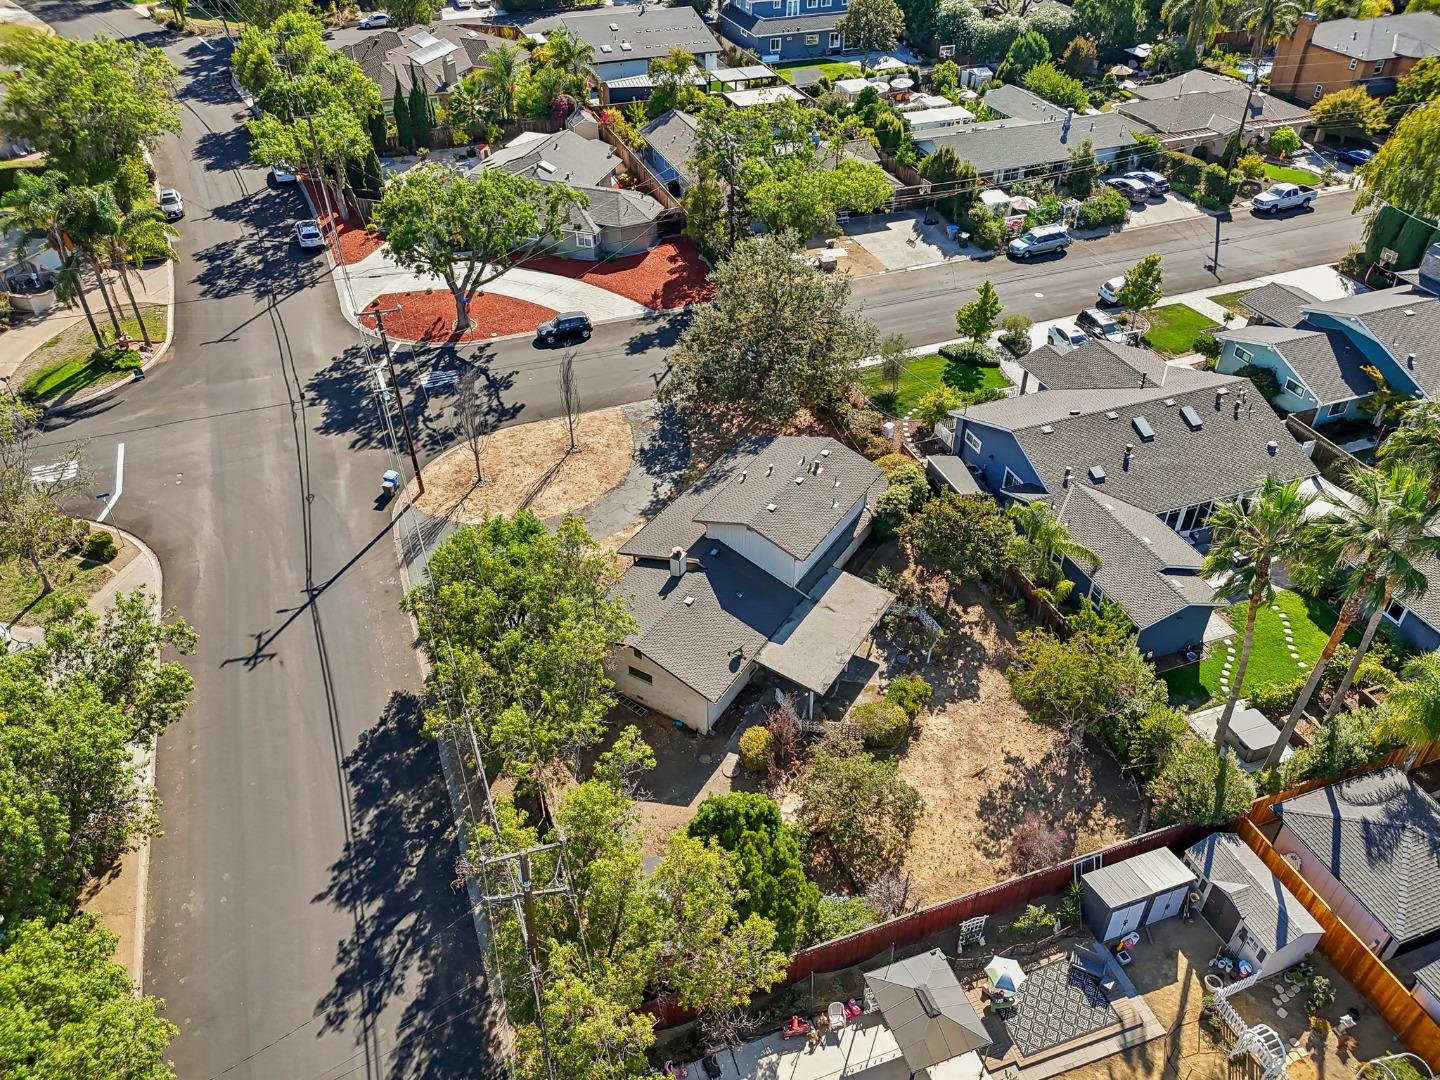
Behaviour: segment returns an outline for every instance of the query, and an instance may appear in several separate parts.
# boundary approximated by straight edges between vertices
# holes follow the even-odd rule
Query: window
[[[1017,486],[1022,483],[1021,479],[1007,466],[1004,471],[1002,483],[1002,490]]]
[[[1323,84],[1316,84],[1313,93],[1313,98],[1318,101],[1324,94],[1324,89]]]
[[[978,453],[982,450],[982,441],[977,437],[973,431],[967,428],[964,434],[964,441],[972,450]]]
[[[1383,58],[1375,62],[1373,70],[1373,75],[1379,75],[1383,73],[1386,61]]]
[[[585,233],[577,233],[575,237],[577,248],[594,248],[596,241],[593,235]]]
[[[1327,405],[1323,411],[1323,417],[1329,419],[1343,415],[1348,407],[1349,402],[1335,402]]]
[[[812,11],[816,9],[818,4],[818,0],[806,0],[805,6],[807,11]]]
[[[1267,956],[1267,951],[1262,947],[1256,949],[1256,958],[1257,962],[1263,963]]]
[[[628,672],[630,676],[646,684],[653,684],[653,676],[649,673],[637,668],[633,666],[628,666]]]
[[[798,16],[800,12],[800,0],[786,0],[786,16]]]
[[[1385,610],[1384,614],[1387,619],[1397,625],[1403,621],[1406,613],[1406,608],[1398,601],[1392,600]]]
[[[804,41],[806,46],[814,46],[819,44],[819,34],[809,34],[811,35],[806,35]]]
[[[769,53],[778,55],[781,51],[783,43],[781,37],[773,37],[769,39]]]
[[[1090,601],[1097,606],[1104,602],[1108,599],[1102,590],[1092,581],[1087,595]]]
[[[1351,58],[1348,64],[1348,69],[1352,71],[1356,69],[1358,64],[1358,58]]]
[[[829,48],[834,49],[840,49],[842,46],[840,33],[835,32],[831,32],[829,36]],[[825,6],[830,7],[830,0],[825,0]]]
[[[1237,359],[1246,364],[1250,363],[1253,359],[1253,353],[1241,346],[1236,345],[1234,349],[1234,354]]]
[[[1286,391],[1296,396],[1302,397],[1306,396],[1305,388],[1293,378],[1287,377],[1284,382],[1284,387]]]

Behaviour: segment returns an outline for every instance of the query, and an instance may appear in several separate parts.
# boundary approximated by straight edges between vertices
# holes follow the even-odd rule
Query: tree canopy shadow
[[[374,1024],[402,995],[406,1001],[399,1017],[385,1024],[392,1041],[376,1075],[411,1080],[445,1080],[457,1076],[499,1077],[504,1071],[498,1052],[498,1012],[485,983],[480,949],[465,890],[455,882],[456,822],[434,743],[419,734],[421,703],[416,694],[395,692],[374,726],[364,733],[343,763],[351,799],[351,839],[330,869],[331,883],[314,900],[355,914],[355,934],[338,943],[335,984],[317,1005],[327,1031],[367,1022]]]

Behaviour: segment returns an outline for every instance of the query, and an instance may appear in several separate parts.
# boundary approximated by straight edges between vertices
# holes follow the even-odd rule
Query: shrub
[[[890,452],[876,459],[873,463],[889,478],[898,468],[915,464],[915,460],[908,455],[897,452]]]
[[[1036,811],[1029,810],[1012,833],[1008,849],[1008,856],[1011,869],[1017,874],[1023,874],[1053,866],[1069,858],[1073,850],[1073,844],[1069,836],[1056,825],[1047,821]]]
[[[1247,364],[1235,370],[1236,374],[1248,379],[1267,401],[1273,401],[1280,394],[1280,385],[1277,376],[1273,370],[1253,364]]]
[[[973,406],[1003,399],[1006,395],[1002,388],[991,386],[977,388],[973,390],[959,392],[958,397],[961,406]]]
[[[1246,694],[1250,705],[1272,720],[1282,719],[1287,716],[1297,700],[1306,680],[1306,676],[1298,676],[1289,682],[1265,684],[1250,689]]]
[[[924,468],[914,461],[908,461],[890,471],[888,488],[876,500],[876,523],[883,539],[892,536],[906,518],[921,506],[932,494]]]
[[[959,391],[947,386],[941,386],[923,396],[918,403],[915,416],[918,421],[933,430],[936,425],[948,419],[952,410],[962,407],[965,403]]]
[[[864,703],[851,710],[850,719],[859,727],[864,745],[871,750],[888,750],[898,746],[908,732],[910,719],[903,708],[888,701]]]
[[[1044,905],[1032,904],[1027,906],[1024,912],[1014,920],[1010,928],[1016,933],[1023,936],[1049,929],[1054,923],[1055,917]]]
[[[1064,73],[1050,61],[1033,67],[1021,80],[1025,88],[1058,105],[1075,109],[1078,113],[1089,105],[1089,95],[1080,81]]]
[[[1199,186],[1205,163],[1198,158],[1176,151],[1167,151],[1160,155],[1160,168],[1171,181],[1191,189]]]
[[[137,351],[123,349],[117,346],[111,346],[101,349],[96,349],[92,354],[92,360],[110,371],[129,371],[138,370],[142,365],[142,359]]]
[[[1221,350],[1221,343],[1208,331],[1201,331],[1196,335],[1193,345],[1195,351],[1206,358],[1213,360],[1218,358]]]
[[[1082,905],[1083,887],[1079,881],[1074,881],[1071,885],[1060,905],[1059,912],[1060,921],[1066,925],[1077,925],[1082,919]]]
[[[877,914],[871,904],[863,897],[823,896],[815,915],[811,935],[813,943],[818,944],[859,931],[875,924],[878,920]]]
[[[1104,186],[1098,193],[1082,202],[1077,213],[1076,226],[1081,230],[1101,228],[1122,225],[1129,219],[1129,200],[1117,190]]]
[[[1197,738],[1191,738],[1183,741],[1147,788],[1157,825],[1188,823],[1205,825],[1229,823],[1244,814],[1257,795],[1253,779],[1238,766],[1233,755],[1225,755],[1224,797],[1217,811],[1216,791],[1222,760],[1210,744]]]
[[[1234,175],[1218,163],[1212,163],[1206,166],[1202,174],[1201,189],[1206,196],[1227,207],[1234,198],[1239,183]]]
[[[738,745],[738,753],[741,765],[748,772],[755,775],[761,775],[768,771],[772,759],[773,749],[773,737],[767,728],[760,726],[754,726],[745,731],[740,737]]]
[[[922,677],[912,674],[907,674],[894,678],[887,689],[885,697],[886,701],[899,707],[911,719],[918,717],[931,697],[933,690],[931,684]]]
[[[1376,737],[1383,720],[1378,709],[1357,709],[1352,711],[1340,710],[1321,733],[1314,744],[1296,750],[1279,770],[1284,787],[1350,770],[1371,760],[1383,749]]]
[[[1032,325],[1030,318],[1018,314],[1005,316],[1001,321],[1001,332],[999,336],[999,342],[1014,358],[1018,359],[1028,354],[1031,348],[1030,329]]]
[[[1061,58],[1061,66],[1069,75],[1082,76],[1094,73],[1097,66],[1097,49],[1095,39],[1077,35],[1067,46]]]
[[[98,529],[89,534],[84,543],[82,551],[84,558],[93,562],[104,563],[114,559],[117,553],[117,547],[113,536],[108,530]]]
[[[1259,154],[1252,152],[1241,156],[1236,164],[1237,170],[1248,179],[1259,179],[1265,175],[1265,162]]]
[[[992,368],[999,367],[1000,359],[992,349],[983,343],[975,342],[963,342],[941,347],[938,354],[948,361]]]
[[[971,243],[985,251],[993,251],[1004,245],[1007,236],[1004,222],[981,205],[973,207],[965,222],[965,230],[971,234]]]

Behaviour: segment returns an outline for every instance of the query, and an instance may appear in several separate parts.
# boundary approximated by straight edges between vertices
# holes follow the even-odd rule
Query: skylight
[[[1102,466],[1098,464],[1090,467],[1088,474],[1092,482],[1097,483],[1103,483],[1106,479],[1106,474]]]
[[[1137,416],[1132,419],[1132,425],[1142,441],[1149,441],[1154,438],[1154,434],[1153,430],[1148,422],[1144,417]]]
[[[1187,405],[1180,408],[1180,415],[1187,425],[1193,430],[1200,430],[1203,425],[1203,423],[1199,415],[1192,406]]]

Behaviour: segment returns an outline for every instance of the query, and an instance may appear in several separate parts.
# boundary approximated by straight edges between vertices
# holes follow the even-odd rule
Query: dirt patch
[[[707,281],[709,269],[692,241],[681,239],[663,241],[644,254],[596,262],[560,258],[553,256],[538,256],[525,261],[526,268],[576,279],[619,295],[656,310],[678,308],[710,299],[714,289]]]
[[[1005,614],[979,589],[967,588],[956,591],[957,631],[947,657],[937,657],[919,672],[935,686],[935,696],[901,758],[899,775],[919,788],[927,804],[905,863],[927,902],[939,902],[1013,877],[1007,862],[1008,837],[1030,809],[1090,850],[1134,834],[1139,824],[1139,802],[1114,761],[1091,741],[1072,748],[1053,728],[1032,719],[1014,700],[1001,666],[1014,636]]]
[[[468,523],[482,520],[487,516],[527,507],[543,519],[581,509],[622,481],[630,470],[635,439],[623,409],[614,408],[583,414],[577,422],[576,439],[582,450],[568,454],[569,436],[564,417],[502,429],[494,433],[482,452],[481,469],[486,482],[476,486],[473,454],[469,445],[462,442],[424,469],[427,492],[415,502],[422,513]]]
[[[853,277],[859,277],[882,273],[886,270],[884,264],[852,237],[842,236],[833,240],[833,245],[841,248],[847,253],[836,264],[836,269]],[[810,252],[818,252],[831,244],[827,243],[820,243],[810,246]]]
[[[315,183],[307,180],[302,182],[333,257],[347,264],[358,262],[376,251],[385,244],[385,239],[382,234],[368,230],[363,226],[345,220],[337,215],[336,226],[333,235],[328,225],[332,216],[325,211],[327,200]],[[334,235],[338,233],[338,247]]]
[[[483,293],[472,297],[467,309],[472,320],[472,326],[462,333],[455,333],[455,303],[450,293],[444,289],[431,292],[419,291],[381,294],[374,303],[383,308],[399,307],[403,309],[386,317],[386,331],[393,339],[420,342],[467,342],[512,334],[533,332],[539,325],[557,314],[556,309],[495,293]],[[359,320],[368,327],[375,327],[375,317],[361,313]]]

